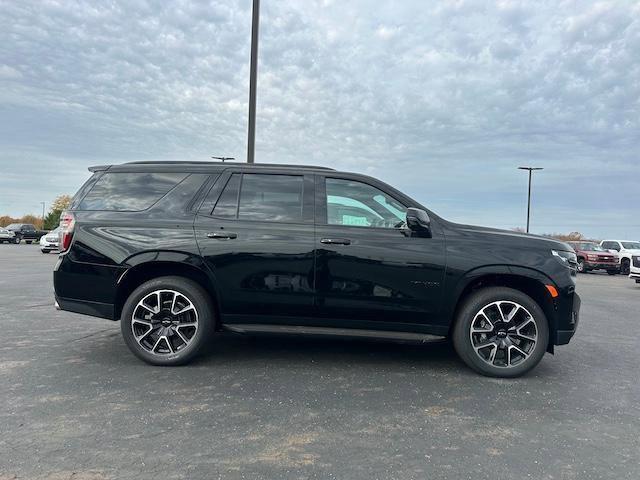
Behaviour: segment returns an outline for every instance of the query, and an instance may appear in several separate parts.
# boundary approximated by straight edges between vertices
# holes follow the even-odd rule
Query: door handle
[[[350,239],[342,238],[324,238],[320,240],[320,243],[325,244],[348,245],[352,244]]]
[[[208,239],[209,238],[216,239],[233,239],[237,238],[237,234],[232,232],[213,232],[207,234]]]

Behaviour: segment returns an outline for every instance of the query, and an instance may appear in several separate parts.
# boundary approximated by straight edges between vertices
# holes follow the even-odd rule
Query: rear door
[[[225,171],[213,187],[196,217],[195,230],[199,249],[216,280],[220,309],[226,323],[297,323],[298,319],[312,314],[314,294],[313,289],[314,249],[313,216],[313,176],[286,171],[236,168]]]
[[[403,227],[406,208],[414,205],[405,205],[379,183],[369,183],[354,176],[330,176],[318,175],[316,190],[316,284],[318,316],[328,319],[344,319],[356,327],[393,328],[401,323],[424,324],[434,323],[441,306],[445,258],[444,239],[437,225],[433,225],[432,237],[419,236]]]

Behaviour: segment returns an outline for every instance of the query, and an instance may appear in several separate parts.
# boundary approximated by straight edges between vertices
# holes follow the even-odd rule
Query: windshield
[[[623,246],[623,248],[628,249],[640,249],[640,242],[621,242]]]
[[[596,244],[588,243],[582,243],[576,245],[576,248],[580,250],[587,251],[595,251],[602,252],[606,251],[605,249],[600,246]]]

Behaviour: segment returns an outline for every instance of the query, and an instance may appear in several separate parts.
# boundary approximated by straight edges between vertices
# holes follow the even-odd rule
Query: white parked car
[[[0,243],[5,243],[3,242],[12,243],[16,243],[15,234],[13,231],[5,229],[0,227]]]
[[[632,262],[630,267],[630,271],[629,278],[634,279],[636,283],[640,283],[640,255],[633,255],[632,258]]]
[[[48,253],[52,251],[59,251],[59,227],[58,227],[40,238],[40,246],[42,253]]]
[[[640,241],[620,240],[603,240],[600,244],[604,249],[617,252],[620,258],[620,269],[622,274],[630,274],[630,271],[633,264],[633,257],[636,256],[636,257],[640,256]]]

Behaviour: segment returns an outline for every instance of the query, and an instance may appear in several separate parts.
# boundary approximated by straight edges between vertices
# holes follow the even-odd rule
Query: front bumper
[[[579,313],[581,305],[581,301],[580,297],[577,293],[573,293],[573,301],[570,314],[569,322],[565,324],[563,329],[556,330],[555,341],[555,345],[561,345],[568,344],[575,333],[577,329],[579,321]]]
[[[597,269],[612,270],[619,271],[620,269],[620,263],[608,263],[593,261],[586,261],[585,263],[585,267],[589,269]]]

